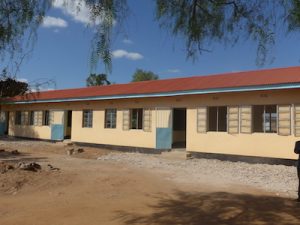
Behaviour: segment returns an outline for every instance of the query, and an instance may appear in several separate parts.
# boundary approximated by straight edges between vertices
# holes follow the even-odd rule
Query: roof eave
[[[175,96],[194,95],[208,94],[219,93],[242,92],[251,91],[276,90],[289,89],[295,89],[300,88],[300,83],[291,83],[287,84],[279,84],[271,85],[251,86],[239,87],[219,88],[199,90],[192,90],[182,91],[168,92],[156,93],[138,94],[119,95],[101,96],[87,97],[77,98],[67,98],[55,99],[33,100],[26,100],[10,102],[3,102],[0,104],[21,104],[42,103],[46,103],[69,102],[87,101],[104,100],[127,99],[138,98],[161,97],[171,97]]]

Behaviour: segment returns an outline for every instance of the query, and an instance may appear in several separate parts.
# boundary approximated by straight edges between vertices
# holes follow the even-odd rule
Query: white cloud
[[[68,26],[68,25],[67,21],[64,20],[60,18],[56,17],[46,16],[43,21],[43,22],[42,26],[45,27],[55,27],[64,28]]]
[[[132,60],[139,60],[143,58],[143,55],[139,54],[141,53],[133,52],[128,52],[125,50],[119,49],[112,52],[113,59],[114,58],[126,58]]]
[[[179,73],[181,71],[178,69],[169,69],[165,72],[170,73]]]
[[[91,19],[90,10],[86,4],[85,1],[77,0],[54,0],[53,3],[53,7],[59,9],[63,11],[63,13],[71,17],[72,17],[73,20],[84,24],[88,24],[91,23]],[[101,20],[99,19],[98,18],[95,22],[95,24],[97,24],[101,23]]]
[[[28,79],[24,78],[17,78],[17,81],[28,83]]]
[[[40,92],[49,91],[56,90],[53,88],[41,88],[35,89],[37,88],[31,88],[30,91],[27,91],[31,93],[36,93]]]
[[[125,39],[121,41],[125,44],[133,44],[133,41],[129,39]]]

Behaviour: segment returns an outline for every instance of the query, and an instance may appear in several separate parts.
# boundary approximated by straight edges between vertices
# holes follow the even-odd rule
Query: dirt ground
[[[154,171],[150,169],[136,169],[128,164],[96,160],[100,156],[112,152],[108,150],[84,147],[84,152],[70,156],[66,154],[66,150],[72,148],[61,143],[34,142],[16,139],[8,140],[0,140],[0,225],[26,225],[94,225],[141,224],[166,225],[170,224],[181,225],[209,225],[213,224],[224,225],[244,225],[253,224],[257,225],[274,224],[281,225],[300,224],[300,206],[291,199],[279,197],[274,193],[265,192],[251,187],[215,182],[211,178],[208,182],[204,180],[196,183],[175,182],[166,178],[170,175],[164,171]],[[42,169],[35,172],[22,170],[17,168],[18,162],[36,162],[40,164]],[[21,154],[15,156],[10,152],[17,149]],[[171,161],[173,157],[164,156]]]

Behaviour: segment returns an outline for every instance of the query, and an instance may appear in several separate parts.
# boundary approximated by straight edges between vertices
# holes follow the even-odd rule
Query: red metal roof
[[[86,98],[90,97],[135,95],[161,93],[166,93],[182,91],[205,90],[211,89],[232,88],[255,86],[277,85],[282,84],[300,83],[300,67],[290,67],[286,68],[281,68],[253,71],[227,73],[218,75],[198,76],[150,81],[137,82],[125,84],[117,84],[106,86],[98,86],[82,88],[46,91],[44,91],[37,93],[31,93],[24,96],[19,96],[9,99],[10,102],[23,101],[27,101],[65,99]]]

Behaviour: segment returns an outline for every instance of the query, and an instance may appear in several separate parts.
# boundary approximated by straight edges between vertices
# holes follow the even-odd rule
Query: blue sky
[[[252,70],[279,67],[300,66],[300,36],[279,37],[274,54],[275,58],[274,62],[258,68],[255,62],[256,54],[256,44],[251,42],[242,42],[233,47],[225,47],[217,43],[210,46],[212,52],[203,54],[194,62],[186,59],[184,40],[172,36],[164,30],[160,29],[158,24],[154,19],[154,0],[128,0],[131,13],[125,24],[125,32],[113,38],[112,50],[114,54],[112,74],[108,75],[110,80],[117,83],[125,83],[130,81],[132,75],[137,68],[153,71],[159,75],[161,79],[175,77],[212,74],[237,71]],[[90,41],[93,34],[91,29],[86,26],[86,15],[84,11],[79,14],[73,13],[70,7],[67,9],[60,6],[60,0],[57,0],[57,6],[49,11],[48,17],[38,31],[38,38],[31,56],[23,63],[18,77],[32,81],[39,79],[53,79],[56,83],[55,88],[59,89],[66,88],[83,87],[90,70],[89,62],[90,50]],[[104,72],[104,66],[100,64],[97,72]]]

